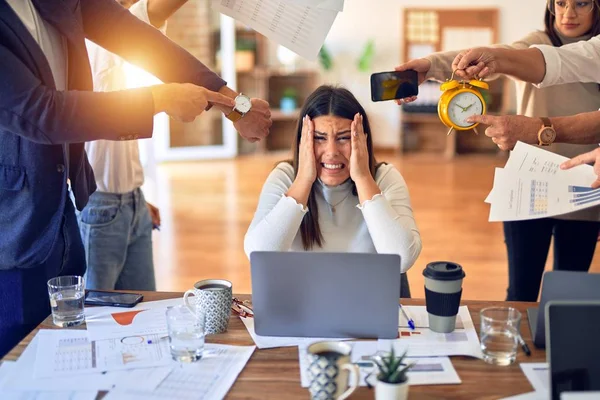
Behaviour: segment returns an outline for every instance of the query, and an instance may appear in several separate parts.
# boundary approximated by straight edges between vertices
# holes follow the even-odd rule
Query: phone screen
[[[404,98],[418,95],[418,75],[416,71],[412,70],[408,70],[406,71],[396,71],[376,73],[371,75],[371,95],[372,101],[384,101]]]
[[[86,292],[85,304],[94,305],[105,305],[127,307],[132,307],[141,301],[143,298],[142,294],[132,293],[106,292],[90,290]]]

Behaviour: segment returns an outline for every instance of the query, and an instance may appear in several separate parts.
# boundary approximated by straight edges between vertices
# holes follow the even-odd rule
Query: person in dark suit
[[[154,28],[142,22],[113,0],[0,0],[0,358],[48,315],[50,310],[46,283],[49,278],[61,275],[83,275],[87,266],[73,208],[68,191],[72,191],[77,209],[82,210],[95,188],[95,180],[84,150],[83,142],[101,139],[126,140],[151,137],[154,114],[162,112],[184,121],[191,121],[211,105],[230,116],[237,93],[226,86],[226,82]],[[166,83],[151,87],[104,93],[92,93],[92,79],[84,38],[147,70]],[[234,124],[241,136],[252,142],[267,136],[271,122],[268,102],[252,98],[250,112],[236,116]]]

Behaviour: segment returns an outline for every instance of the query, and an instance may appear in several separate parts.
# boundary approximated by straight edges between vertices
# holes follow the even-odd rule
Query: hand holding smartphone
[[[371,75],[371,98],[373,102],[401,99],[418,95],[418,73],[414,70],[408,70],[404,71],[395,71],[375,73]]]
[[[87,290],[85,297],[85,305],[111,306],[118,307],[125,307],[130,308],[136,305],[143,299],[143,295],[136,293],[115,292],[107,291]]]

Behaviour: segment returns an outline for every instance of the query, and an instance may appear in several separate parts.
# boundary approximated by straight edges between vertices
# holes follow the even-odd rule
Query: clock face
[[[244,95],[238,95],[235,99],[235,109],[239,111],[240,112],[245,113],[249,111],[251,107],[251,99],[248,97]]]
[[[448,108],[448,117],[452,123],[459,127],[469,127],[475,124],[466,122],[467,118],[474,115],[483,115],[483,105],[480,99],[476,94],[469,92],[463,92],[454,96],[450,101]]]

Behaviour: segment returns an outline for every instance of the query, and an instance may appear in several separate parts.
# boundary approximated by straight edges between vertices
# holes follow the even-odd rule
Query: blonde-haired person
[[[554,270],[588,271],[595,251],[600,224],[600,208],[593,208],[557,217],[523,221],[504,222],[504,233],[508,256],[509,274],[507,301],[536,301],[552,237],[554,237]],[[549,0],[545,12],[545,31],[534,31],[512,45],[495,45],[494,49],[526,49],[533,45],[549,45],[556,46],[588,40],[600,33],[600,9],[596,0]],[[594,111],[600,109],[600,89],[597,83],[574,83],[546,88],[538,88],[530,83],[516,80],[517,114],[535,118],[530,121],[536,125],[536,132],[544,125],[540,117],[556,117]],[[449,77],[455,67],[453,62],[461,52],[453,51],[433,54],[423,59],[409,61],[396,69],[414,69],[419,72],[420,80],[430,79],[443,80]],[[553,144],[544,148],[555,153],[568,157],[593,150],[598,145]],[[415,99],[405,99],[409,102]]]
[[[401,297],[411,297],[405,273],[415,262],[421,250],[421,238],[414,219],[407,186],[399,171],[393,165],[376,162],[373,152],[371,127],[364,109],[352,94],[346,89],[322,86],[309,96],[302,109],[293,144],[294,160],[279,163],[271,173],[264,184],[253,220],[245,236],[244,247],[248,257],[254,251],[309,251],[378,253],[399,254],[401,258]]]

